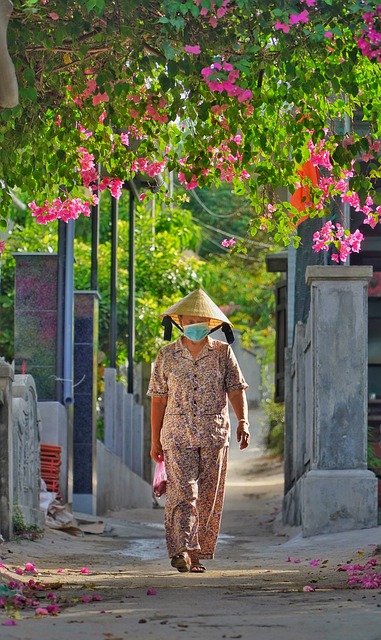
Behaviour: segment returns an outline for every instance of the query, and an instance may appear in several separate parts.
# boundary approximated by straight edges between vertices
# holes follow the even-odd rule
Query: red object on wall
[[[299,211],[303,211],[311,204],[310,199],[310,189],[309,185],[301,185],[290,197],[290,203]],[[318,185],[319,175],[317,167],[309,160],[302,165],[298,172],[302,180],[306,177],[310,179],[312,185],[314,186]],[[298,220],[297,225],[307,219],[309,215],[307,215]]]
[[[40,443],[40,450],[41,477],[45,481],[48,492],[49,491],[57,494],[57,499],[60,500],[61,498],[59,490],[59,478],[61,463],[61,446],[52,445]]]

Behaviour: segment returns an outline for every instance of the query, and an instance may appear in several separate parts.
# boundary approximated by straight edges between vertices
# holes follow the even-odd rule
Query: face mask
[[[185,326],[183,330],[184,330],[184,335],[192,341],[197,342],[203,340],[209,333],[209,328],[208,323],[204,322],[200,322],[202,323],[197,323]]]

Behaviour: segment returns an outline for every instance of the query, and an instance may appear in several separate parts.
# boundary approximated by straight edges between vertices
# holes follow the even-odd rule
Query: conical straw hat
[[[232,327],[233,325],[220,309],[209,297],[202,289],[197,289],[189,294],[166,310],[160,316],[161,319],[166,316],[170,316],[175,323],[180,325],[180,321],[179,316],[184,315],[197,316],[210,318],[209,325],[211,329],[219,326],[223,323],[227,323]]]

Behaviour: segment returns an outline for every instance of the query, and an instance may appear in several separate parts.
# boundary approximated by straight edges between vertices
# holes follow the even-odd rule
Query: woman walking
[[[165,511],[165,526],[167,547],[172,566],[181,572],[203,573],[206,569],[200,560],[213,559],[220,526],[224,498],[230,430],[228,406],[230,402],[238,421],[236,436],[242,450],[248,447],[250,438],[246,392],[247,385],[230,345],[210,337],[209,332],[221,327],[231,343],[233,339],[229,320],[202,289],[197,289],[165,311],[161,316],[168,330],[168,322],[175,324],[183,333],[178,339],[160,349],[152,373],[147,394],[152,397],[151,426],[151,456],[156,463],[160,456],[164,459],[167,473],[167,485]]]

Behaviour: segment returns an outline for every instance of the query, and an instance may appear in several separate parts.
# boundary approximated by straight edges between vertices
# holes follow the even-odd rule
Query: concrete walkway
[[[0,548],[3,581],[32,579],[44,588],[30,592],[44,610],[48,604],[60,606],[57,615],[35,617],[35,610],[27,604],[14,620],[12,611],[0,610],[0,639],[85,640],[123,639],[146,640],[241,638],[245,640],[341,640],[381,640],[381,589],[370,590],[347,586],[348,572],[338,568],[355,563],[364,565],[372,556],[380,562],[381,528],[303,539],[298,531],[283,529],[279,518],[283,487],[282,466],[277,462],[264,458],[257,423],[250,449],[240,452],[234,441],[231,448],[226,499],[220,538],[215,560],[207,562],[207,571],[204,575],[180,574],[170,567],[165,548],[162,507],[113,513],[105,521],[105,532],[101,535],[72,536],[65,532],[46,530],[43,540],[4,543]],[[26,562],[34,563],[37,573],[16,574],[17,568],[24,568]],[[259,414],[252,412],[252,418],[258,422]]]

